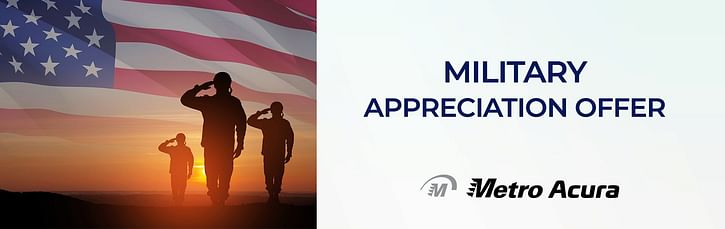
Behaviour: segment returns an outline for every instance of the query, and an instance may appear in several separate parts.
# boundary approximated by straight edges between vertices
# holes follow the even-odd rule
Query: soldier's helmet
[[[220,72],[216,74],[215,75],[213,80],[215,88],[220,89],[230,88],[231,84],[231,79],[230,75],[226,72]]]
[[[282,113],[283,109],[283,106],[281,102],[276,101],[272,103],[270,107],[271,112],[274,113],[278,114]]]

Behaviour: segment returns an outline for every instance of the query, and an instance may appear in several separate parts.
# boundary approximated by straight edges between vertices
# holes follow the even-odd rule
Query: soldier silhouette
[[[181,98],[182,104],[193,109],[201,111],[204,120],[201,144],[204,149],[204,161],[208,192],[213,205],[222,206],[229,195],[229,186],[233,168],[233,159],[239,157],[243,148],[246,126],[246,115],[239,99],[231,95],[231,76],[225,72],[220,72],[215,75],[213,80],[194,87],[183,94]],[[200,91],[208,89],[213,85],[217,93],[212,96],[196,96]],[[236,149],[235,145],[235,132],[236,134]]]
[[[266,188],[269,195],[268,203],[279,203],[279,194],[281,190],[281,186],[283,177],[285,164],[289,162],[292,156],[292,152],[294,141],[294,133],[288,120],[283,118],[283,105],[279,102],[273,102],[269,108],[257,112],[249,117],[247,122],[251,126],[262,130],[263,136],[262,152],[264,159],[264,169]],[[258,117],[271,111],[272,117],[268,119],[261,119]],[[287,154],[285,155],[285,145]]]
[[[185,192],[187,181],[191,176],[194,162],[193,154],[190,148],[186,145],[184,133],[178,133],[174,139],[166,140],[158,146],[158,150],[170,155],[170,163],[169,172],[171,176],[171,183],[173,200],[176,205],[181,205],[184,199]],[[169,146],[169,144],[174,142],[178,143],[174,146]]]

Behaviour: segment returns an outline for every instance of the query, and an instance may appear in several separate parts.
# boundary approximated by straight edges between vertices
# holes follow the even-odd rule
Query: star
[[[23,56],[24,56],[29,53],[35,56],[34,49],[34,48],[40,44],[36,43],[32,43],[32,41],[30,37],[28,37],[28,39],[26,43],[20,43],[20,44],[24,49],[24,51]]]
[[[54,1],[48,0],[42,0],[42,2],[44,2],[47,6],[47,10],[50,10],[50,8],[55,8],[57,11],[58,9],[56,6]]]
[[[7,3],[6,8],[8,8],[12,6],[14,6],[17,10],[18,8],[18,1],[20,0],[8,0],[8,5]]]
[[[52,26],[50,31],[43,31],[46,35],[46,40],[48,39],[52,39],[56,41],[56,42],[58,41],[57,37],[63,34],[55,32],[53,27]]]
[[[91,7],[87,6],[84,6],[83,1],[81,0],[79,6],[74,6],[77,8],[81,10],[84,14],[86,13],[90,15],[92,15],[89,11]]]
[[[47,62],[41,62],[40,64],[45,68],[45,72],[44,75],[48,75],[46,74],[51,73],[55,76],[55,74],[56,76],[54,68],[60,63],[56,62],[52,62],[51,56],[49,56]]]
[[[98,47],[100,48],[100,38],[101,40],[104,36],[103,35],[99,35],[97,34],[95,28],[92,35],[87,35],[85,36],[89,39],[89,43],[88,45],[89,47],[94,44]]]
[[[32,10],[30,15],[25,15],[23,16],[27,18],[26,23],[30,23],[32,22],[33,24],[38,25],[38,19],[42,18],[42,16],[37,16],[34,14],[34,10]]]
[[[92,61],[90,65],[86,66],[87,65],[83,65],[83,66],[87,71],[86,75],[84,76],[88,77],[89,75],[93,75],[97,78],[99,78],[98,74],[98,70],[99,71],[103,69],[101,68],[96,67],[93,61]]]
[[[22,73],[24,73],[22,69],[21,68],[22,62],[17,62],[13,55],[12,59],[13,60],[8,62],[14,67],[14,73],[20,71]]]
[[[69,13],[71,13],[70,16],[64,16],[68,21],[68,28],[70,28],[74,26],[80,29],[79,20],[83,17],[75,16],[72,11]]]
[[[68,48],[63,47],[63,48],[66,52],[65,58],[66,57],[72,56],[75,57],[77,60],[78,58],[77,54],[83,51],[75,49],[73,44],[70,44],[72,45]]]
[[[15,35],[14,30],[20,27],[18,26],[13,25],[11,20],[10,19],[6,25],[0,25],[4,30],[3,37],[4,37],[9,34],[15,37]]]

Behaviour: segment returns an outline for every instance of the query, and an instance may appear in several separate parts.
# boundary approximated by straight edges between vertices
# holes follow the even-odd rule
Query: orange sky
[[[203,148],[199,145],[201,130],[201,114],[198,115],[198,124],[123,118],[106,118],[70,117],[44,112],[28,112],[34,123],[18,123],[6,119],[0,127],[0,189],[16,191],[170,191],[168,168],[169,156],[155,149],[161,142],[174,137],[177,132],[184,132],[187,136],[187,145],[191,147],[196,161],[195,175],[188,183],[187,192],[206,192],[202,176]],[[316,192],[316,135],[314,125],[300,122],[291,124],[295,130],[295,146],[292,161],[287,164],[283,184],[283,192]],[[245,148],[241,157],[235,160],[230,192],[264,192],[261,146],[261,131],[248,126]],[[246,114],[252,114],[255,110],[249,110]]]

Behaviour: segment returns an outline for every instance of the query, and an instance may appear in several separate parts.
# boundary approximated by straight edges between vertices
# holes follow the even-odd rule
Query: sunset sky
[[[188,184],[187,192],[203,194],[206,190],[203,173],[203,149],[200,145],[202,120],[201,114],[178,105],[180,115],[166,121],[132,118],[110,118],[70,115],[44,110],[2,110],[3,120],[0,124],[0,188],[15,191],[170,191],[168,168],[169,156],[157,150],[157,145],[183,131],[187,136],[187,144],[192,150],[195,157],[194,175]],[[316,191],[316,146],[314,125],[290,118],[296,137],[292,161],[287,164],[282,191],[311,193]],[[261,150],[261,131],[248,126],[243,155],[235,160],[230,192],[264,192],[264,180]],[[247,116],[264,107],[260,104],[244,103]]]

